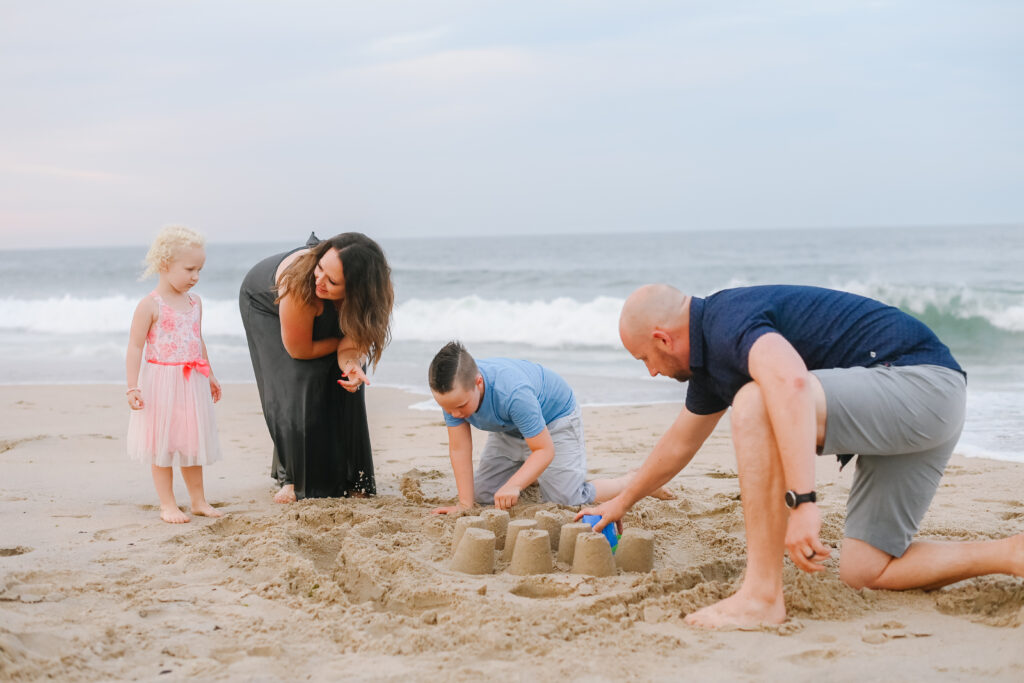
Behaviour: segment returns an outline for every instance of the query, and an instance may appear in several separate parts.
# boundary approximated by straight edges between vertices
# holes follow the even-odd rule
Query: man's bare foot
[[[349,497],[353,498],[362,499],[368,499],[371,495],[363,491],[349,491]]]
[[[730,597],[689,614],[685,619],[686,624],[707,629],[740,628],[755,628],[767,624],[778,624],[784,622],[786,618],[785,605],[781,593],[776,601],[768,602],[758,599],[749,598],[739,592]]]
[[[192,514],[214,518],[218,518],[223,516],[223,513],[218,510],[205,501],[200,502],[202,503],[193,503],[191,508]]]
[[[283,485],[279,491],[274,495],[273,500],[274,502],[283,504],[296,502],[297,498],[294,492],[294,485]]]
[[[161,506],[161,511],[160,516],[163,521],[174,524],[185,523],[189,522],[190,518],[176,506]]]

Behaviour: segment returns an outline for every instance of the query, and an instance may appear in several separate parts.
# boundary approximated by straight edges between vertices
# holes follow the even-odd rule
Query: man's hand
[[[494,495],[494,503],[497,508],[503,510],[507,510],[511,508],[518,502],[521,491],[519,487],[507,482]]]
[[[472,508],[472,505],[466,505],[461,502],[455,505],[440,507],[431,511],[431,514],[435,515],[442,514],[459,514]]]
[[[368,386],[371,384],[359,365],[355,362],[351,362],[342,368],[343,378],[338,380],[338,384],[348,392],[353,393],[358,390],[360,386],[364,384]]]
[[[616,522],[618,528],[621,532],[621,525],[620,521],[625,514],[629,510],[629,506],[625,504],[623,497],[620,495],[595,507],[581,509],[575,516],[574,521],[578,521],[585,515],[599,515],[602,519],[592,527],[595,532],[601,532],[609,523]]]
[[[821,563],[830,556],[831,550],[822,544],[819,537],[821,524],[820,511],[815,503],[804,503],[790,511],[785,541],[791,560],[801,569],[810,573],[822,571],[825,567]]]

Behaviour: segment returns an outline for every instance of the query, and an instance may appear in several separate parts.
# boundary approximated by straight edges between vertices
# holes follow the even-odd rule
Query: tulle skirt
[[[144,408],[131,411],[127,437],[127,450],[131,459],[163,467],[178,466],[204,466],[215,462],[221,458],[209,379],[197,371],[192,371],[186,380],[182,366],[155,364],[143,361],[140,373],[139,382]]]

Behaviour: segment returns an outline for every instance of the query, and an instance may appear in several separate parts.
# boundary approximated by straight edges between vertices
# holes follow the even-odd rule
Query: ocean
[[[969,375],[968,417],[959,450],[967,455],[1024,462],[1024,226],[935,228],[739,231],[501,237],[380,239],[393,268],[396,293],[392,342],[372,378],[373,385],[400,387],[424,396],[417,408],[431,409],[425,371],[435,351],[449,339],[461,339],[475,356],[512,356],[537,361],[565,375],[584,405],[681,402],[686,387],[666,378],[654,378],[619,345],[617,317],[625,297],[640,284],[664,281],[701,297],[726,287],[784,282],[831,287],[870,296],[905,310],[927,323],[952,350]],[[127,331],[135,305],[156,283],[138,280],[147,246],[108,248],[55,248],[0,251],[0,384],[123,383]],[[299,230],[278,244],[210,244],[197,292],[204,300],[204,333],[214,371],[223,382],[252,382],[253,376],[237,306],[238,287],[247,270],[262,257],[302,244],[309,234]]]

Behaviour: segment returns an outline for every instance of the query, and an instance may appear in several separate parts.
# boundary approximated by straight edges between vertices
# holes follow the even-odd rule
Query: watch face
[[[785,492],[785,503],[787,507],[792,508],[796,508],[796,495],[794,491],[790,490]]]

